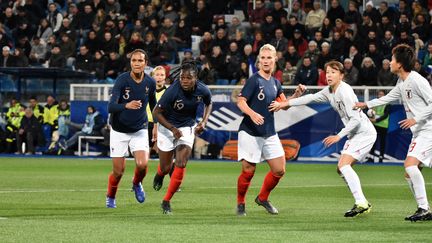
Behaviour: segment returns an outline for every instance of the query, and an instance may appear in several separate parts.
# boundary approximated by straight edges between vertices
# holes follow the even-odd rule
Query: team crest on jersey
[[[149,91],[149,89],[146,85],[145,90],[145,94],[148,95]]]
[[[131,88],[130,87],[126,87],[124,91],[124,93],[122,97],[124,98],[122,99],[128,100],[130,98],[130,94]]]
[[[183,109],[184,108],[184,104],[182,100],[180,99],[181,100],[176,100],[174,104],[174,109],[179,110]]]
[[[413,98],[412,97],[412,90],[411,89],[407,89],[405,90],[406,94],[406,97],[409,99]]]
[[[202,100],[202,96],[198,96],[196,97],[197,101],[195,102],[200,103]]]

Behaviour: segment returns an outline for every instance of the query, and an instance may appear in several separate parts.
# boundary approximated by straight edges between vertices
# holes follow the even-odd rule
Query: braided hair
[[[173,70],[171,73],[168,78],[172,81],[179,79],[181,71],[187,71],[195,73],[196,77],[198,77],[199,73],[199,71],[198,66],[199,62],[195,60],[188,60],[186,61],[185,61],[179,66],[173,69]]]

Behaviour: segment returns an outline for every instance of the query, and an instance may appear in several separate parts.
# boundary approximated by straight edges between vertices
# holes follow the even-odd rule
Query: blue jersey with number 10
[[[268,80],[265,79],[257,72],[247,80],[239,96],[246,98],[248,106],[257,113],[264,117],[264,125],[256,125],[251,119],[248,115],[244,115],[244,118],[240,124],[239,131],[244,131],[253,136],[268,137],[276,134],[274,122],[274,114],[268,110],[268,106],[283,92],[280,82],[273,77]]]

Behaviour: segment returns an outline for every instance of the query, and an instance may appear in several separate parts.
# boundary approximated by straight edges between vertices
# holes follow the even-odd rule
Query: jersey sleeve
[[[305,95],[305,96],[288,100],[289,107],[290,106],[299,106],[308,104],[312,102],[322,103],[323,102],[327,102],[328,100],[325,94],[325,93],[327,89],[324,89],[314,94]]]
[[[126,103],[122,104],[119,103],[119,100],[121,95],[123,83],[121,80],[117,79],[112,90],[112,92],[110,100],[108,106],[108,112],[111,113],[117,113],[122,111],[126,109]]]
[[[152,79],[151,78],[152,83],[151,81],[151,92],[149,94],[149,107],[151,111],[153,110],[157,102],[156,97],[156,84],[154,80]]]
[[[212,95],[210,90],[205,84],[204,88],[205,86],[205,92],[203,98],[203,103],[207,106],[208,106],[213,102],[211,101]]]
[[[238,96],[239,97],[243,97],[247,99],[245,100],[250,100],[252,97],[255,91],[257,85],[256,84],[256,79],[254,78],[249,78],[246,82]]]
[[[342,138],[347,135],[361,124],[361,114],[359,113],[363,112],[359,109],[352,109],[352,108],[355,104],[357,101],[357,99],[352,89],[348,92],[344,92],[344,94],[342,97],[342,101],[344,105],[345,113],[346,113],[349,120],[349,121],[346,125],[338,134],[339,137]]]
[[[417,89],[416,91],[418,92],[420,97],[422,98],[426,105],[426,106],[423,111],[418,115],[414,117],[417,123],[422,123],[424,122],[431,117],[432,113],[432,91],[431,87],[427,82],[423,80],[419,80],[416,84],[415,88]]]
[[[401,90],[400,85],[401,87],[402,83],[400,83],[395,87],[386,95],[378,99],[374,99],[366,102],[368,108],[372,108],[378,106],[386,104],[399,100],[401,97]]]

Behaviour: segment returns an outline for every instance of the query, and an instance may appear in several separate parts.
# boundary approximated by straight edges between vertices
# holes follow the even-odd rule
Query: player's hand
[[[373,123],[377,122],[376,121],[376,119],[374,118],[369,118],[369,120]]]
[[[305,85],[301,84],[299,84],[296,88],[294,93],[294,97],[300,97],[307,89],[307,87]]]
[[[285,104],[286,106],[287,104],[286,102],[282,102],[272,101],[272,103],[270,104],[268,108],[270,112],[276,112],[284,108]]]
[[[329,136],[324,139],[323,142],[326,147],[328,147],[340,141],[341,138],[337,135],[331,135],[333,136]]]
[[[264,117],[261,115],[255,112],[250,116],[250,117],[255,124],[258,125],[263,125],[264,123]]]
[[[202,121],[198,123],[194,130],[195,135],[201,135],[204,131],[206,124],[206,123]]]
[[[133,100],[129,102],[128,102],[125,107],[127,108],[125,109],[140,109],[142,106],[142,102],[139,100]]]
[[[24,134],[24,129],[19,129],[19,133],[20,135]]]
[[[175,138],[176,139],[180,139],[183,135],[182,133],[178,128],[174,127],[170,129],[173,134]]]
[[[405,119],[397,123],[400,125],[400,128],[405,130],[408,129],[418,123],[416,121],[414,118],[409,118],[411,119]]]
[[[155,142],[157,141],[157,135],[158,127],[157,123],[155,123],[152,130],[152,140],[150,141]]]
[[[367,104],[363,102],[356,102],[354,106],[353,105],[353,110],[359,109],[363,109],[367,108]]]

